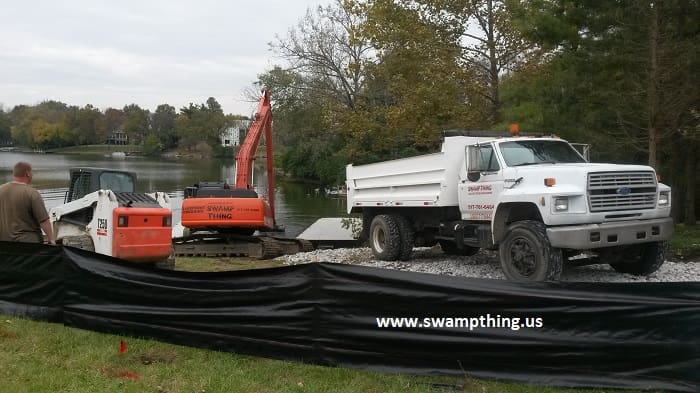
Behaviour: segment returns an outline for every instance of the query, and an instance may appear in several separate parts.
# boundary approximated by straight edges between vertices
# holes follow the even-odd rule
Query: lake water
[[[230,184],[234,184],[235,170],[235,162],[216,159],[195,161],[157,158],[131,157],[122,158],[103,155],[38,154],[10,152],[0,152],[0,184],[12,180],[12,168],[17,161],[25,161],[32,164],[34,176],[31,185],[41,192],[48,209],[63,204],[69,181],[69,168],[84,166],[108,168],[130,171],[137,174],[137,191],[142,192],[164,191],[170,195],[173,209],[173,223],[180,222],[180,210],[184,188],[200,181],[226,181]],[[330,198],[317,191],[317,186],[286,181],[276,180],[275,205],[277,223],[286,227],[285,237],[294,237],[319,218],[346,216],[345,198]],[[264,168],[264,160],[260,160],[263,167],[256,166],[254,181],[256,189],[260,195],[266,194],[267,184]]]

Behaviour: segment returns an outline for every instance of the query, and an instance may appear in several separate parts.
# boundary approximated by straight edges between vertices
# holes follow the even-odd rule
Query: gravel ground
[[[375,260],[369,248],[360,248],[317,250],[310,252],[284,256],[277,258],[290,265],[314,262],[328,262],[350,264],[454,276],[500,279],[505,279],[500,267],[497,253],[493,251],[482,250],[474,256],[469,257],[455,256],[448,256],[442,253],[439,248],[416,248],[410,261],[390,262]],[[648,276],[636,276],[628,274],[617,273],[609,265],[592,265],[576,267],[565,267],[561,277],[561,281],[606,282],[667,282],[700,281],[700,262],[676,262],[666,261],[658,271]]]

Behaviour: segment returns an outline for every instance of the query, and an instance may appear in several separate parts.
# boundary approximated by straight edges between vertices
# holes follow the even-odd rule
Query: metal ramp
[[[360,245],[360,241],[357,237],[360,233],[354,234],[361,228],[362,220],[358,218],[325,217],[319,219],[303,231],[297,238],[311,242],[315,248],[337,248],[356,247]]]

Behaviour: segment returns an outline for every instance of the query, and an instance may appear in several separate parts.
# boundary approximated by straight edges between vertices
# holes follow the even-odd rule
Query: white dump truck
[[[664,262],[669,239],[674,231],[671,217],[671,188],[657,181],[655,170],[650,166],[591,163],[568,142],[554,136],[529,137],[514,135],[499,137],[483,132],[447,131],[439,153],[358,166],[348,165],[346,169],[348,213],[362,213],[363,231],[375,256],[382,260],[409,260],[414,246],[433,246],[438,243],[446,254],[473,255],[481,248],[498,249],[503,272],[508,279],[534,281],[558,280],[564,264],[607,263],[620,272],[645,276],[657,270]]]

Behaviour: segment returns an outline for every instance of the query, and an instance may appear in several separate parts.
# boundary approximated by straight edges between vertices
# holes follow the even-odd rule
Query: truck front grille
[[[656,207],[657,184],[655,174],[650,171],[633,171],[629,172],[606,172],[588,173],[588,194],[590,212],[598,212],[651,209]]]

